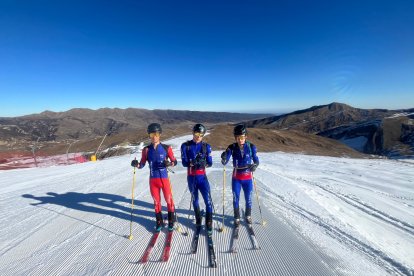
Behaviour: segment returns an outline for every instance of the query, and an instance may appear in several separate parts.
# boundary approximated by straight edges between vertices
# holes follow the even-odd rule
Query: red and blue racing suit
[[[160,143],[154,148],[153,144],[145,147],[142,152],[142,156],[139,165],[140,169],[144,167],[148,160],[150,171],[150,180],[149,178],[150,191],[154,201],[154,205],[155,213],[161,212],[161,204],[160,191],[163,191],[164,198],[167,204],[168,212],[174,212],[174,204],[171,189],[171,185],[168,176],[168,172],[166,166],[164,162],[168,157],[172,163],[177,164],[177,160],[174,156],[171,146],[166,146]]]

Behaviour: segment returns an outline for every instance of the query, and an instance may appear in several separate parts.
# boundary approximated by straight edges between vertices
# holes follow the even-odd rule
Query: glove
[[[169,160],[164,160],[164,164],[167,168],[168,167],[172,166],[172,162],[167,161]]]
[[[205,167],[207,162],[205,161],[207,160],[200,155],[197,155],[195,161],[195,166],[199,168]]]
[[[207,163],[205,159],[200,159],[199,161],[198,159],[197,166],[201,168],[202,167],[206,167],[206,163]]]
[[[226,161],[227,155],[225,150],[221,155],[221,162],[224,166],[226,163]]]
[[[250,167],[249,168],[251,172],[254,172],[258,166],[258,164],[252,164],[248,166]]]
[[[131,166],[134,167],[138,167],[138,160],[134,159],[133,161],[132,159]]]

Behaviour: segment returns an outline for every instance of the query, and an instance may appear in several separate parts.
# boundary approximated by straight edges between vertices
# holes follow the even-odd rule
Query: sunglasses
[[[205,134],[198,132],[193,133],[194,136],[199,137],[203,137],[204,135]]]
[[[160,133],[156,132],[152,133],[150,133],[149,136],[150,138],[159,137],[160,137]]]
[[[246,135],[238,135],[234,137],[237,139],[246,139]]]

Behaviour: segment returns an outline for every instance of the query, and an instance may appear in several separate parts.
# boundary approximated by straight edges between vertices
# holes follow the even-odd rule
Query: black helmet
[[[200,124],[195,124],[197,125],[194,125],[193,129],[193,133],[202,133],[204,135],[206,133],[206,129],[204,125]]]
[[[242,135],[247,135],[247,130],[244,124],[239,124],[234,127],[233,133],[235,136]]]
[[[161,124],[155,123],[151,123],[147,128],[147,132],[148,134],[158,132],[158,133],[162,133],[162,129],[160,125]]]

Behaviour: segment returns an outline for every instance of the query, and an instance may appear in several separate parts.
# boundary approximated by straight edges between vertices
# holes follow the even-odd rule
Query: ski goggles
[[[202,133],[198,132],[194,132],[193,135],[197,137],[202,137],[205,135]]]
[[[235,137],[236,139],[240,139],[241,140],[246,139],[246,135],[236,135]]]
[[[149,136],[150,138],[159,137],[160,137],[160,133],[156,132],[152,132],[154,133],[150,133]]]

